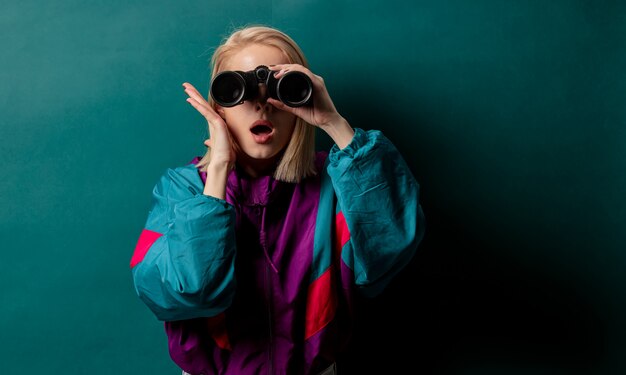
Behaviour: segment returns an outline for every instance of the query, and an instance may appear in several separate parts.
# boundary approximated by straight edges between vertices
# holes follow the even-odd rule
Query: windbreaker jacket
[[[228,176],[225,201],[202,194],[207,175],[196,168],[197,157],[187,165],[166,171],[153,189],[153,204],[131,260],[132,274],[137,295],[165,325],[171,358],[180,368],[191,374],[315,374],[333,363],[349,341],[356,295],[376,296],[410,260],[424,235],[424,217],[419,201],[419,186],[399,152],[380,131],[356,129],[351,144],[340,150],[335,144],[329,153],[316,153],[317,175],[296,183],[279,182],[270,176],[251,178],[236,168]]]

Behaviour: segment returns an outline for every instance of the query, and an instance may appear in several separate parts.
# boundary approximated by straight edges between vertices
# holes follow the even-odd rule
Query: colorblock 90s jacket
[[[202,195],[207,175],[196,168],[197,156],[188,165],[167,170],[153,189],[153,204],[131,260],[132,274],[137,295],[165,325],[171,357],[180,368],[192,374],[314,374],[331,365],[348,342],[351,332],[355,296],[376,296],[412,258],[424,234],[424,217],[419,201],[419,186],[399,152],[380,131],[357,129],[350,144],[341,151],[336,145],[329,151],[316,153],[317,175],[296,183],[284,183],[267,176],[252,179],[236,168],[228,174],[226,200]]]

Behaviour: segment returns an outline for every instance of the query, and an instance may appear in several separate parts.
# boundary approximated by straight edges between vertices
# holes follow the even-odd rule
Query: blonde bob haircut
[[[257,44],[276,47],[282,51],[290,63],[300,64],[308,68],[308,63],[302,51],[295,41],[283,32],[271,27],[260,25],[254,25],[238,28],[223,40],[222,44],[217,47],[211,58],[212,76],[222,71],[225,64],[235,53],[252,44]],[[308,124],[300,118],[296,116],[296,124],[290,141],[286,147],[274,173],[274,179],[282,181],[296,183],[307,177],[316,174],[314,162],[315,156],[315,127]],[[210,161],[210,150],[209,148],[203,158],[195,166],[205,172]],[[208,102],[216,110],[217,105],[209,95]]]

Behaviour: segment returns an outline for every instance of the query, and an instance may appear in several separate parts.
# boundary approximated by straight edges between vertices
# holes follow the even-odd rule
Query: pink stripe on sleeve
[[[308,289],[306,313],[305,318],[305,339],[308,339],[322,329],[334,318],[338,303],[336,294],[334,291],[335,283],[333,279],[332,265],[317,279],[311,283]]]
[[[336,238],[335,239],[335,250],[340,254],[343,247],[350,239],[351,235],[346,221],[342,211],[341,211],[336,214],[335,223]]]
[[[146,254],[152,245],[163,234],[146,229],[144,229],[141,233],[136,246],[132,257],[130,263],[130,267],[132,268],[143,260]]]

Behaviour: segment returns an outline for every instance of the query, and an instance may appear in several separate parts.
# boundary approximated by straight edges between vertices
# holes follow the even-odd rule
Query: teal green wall
[[[204,152],[205,120],[186,103],[181,84],[187,80],[207,94],[209,53],[232,26],[259,22],[282,28],[301,44],[315,72],[324,77],[338,110],[356,127],[382,129],[398,146],[421,183],[428,230],[417,257],[380,298],[370,302],[358,323],[357,345],[339,366],[346,373],[410,367],[415,374],[617,374],[626,373],[626,198],[626,3],[617,1],[434,1],[140,1],[8,1],[0,12],[0,374],[177,374],[168,356],[163,328],[134,294],[128,263],[149,209],[152,187],[165,168],[181,165]],[[328,138],[320,136],[319,148],[329,147]]]

